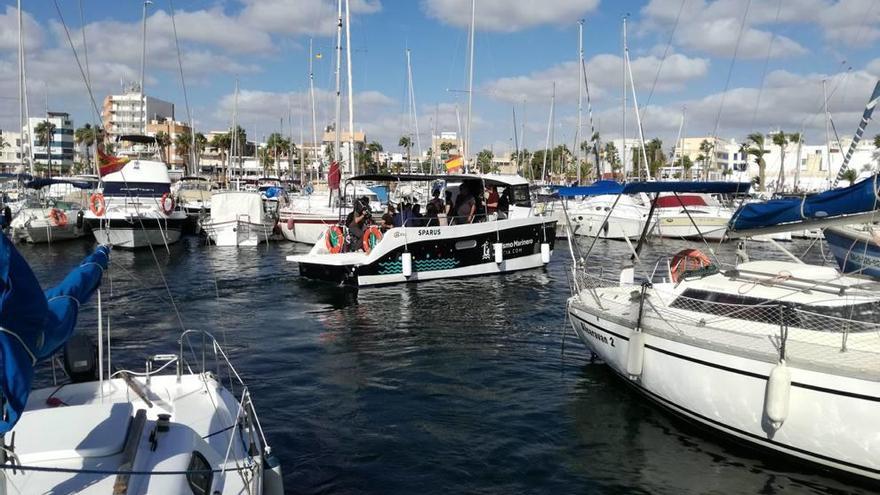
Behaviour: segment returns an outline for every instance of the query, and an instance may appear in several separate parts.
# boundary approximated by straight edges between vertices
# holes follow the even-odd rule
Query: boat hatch
[[[42,409],[30,411],[23,415],[14,429],[16,441],[16,453],[23,465],[49,462],[68,459],[112,456],[122,451],[133,409],[131,403],[114,403],[112,404],[94,404]],[[59,427],[46,427],[53,424]]]

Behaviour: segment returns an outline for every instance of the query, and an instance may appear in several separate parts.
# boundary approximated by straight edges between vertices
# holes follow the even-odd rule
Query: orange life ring
[[[340,226],[334,225],[329,228],[324,237],[325,239],[325,245],[328,251],[333,254],[340,253],[344,247],[345,239],[343,230]]]
[[[99,193],[93,193],[89,198],[89,207],[91,212],[95,215],[99,217],[103,216],[106,210],[106,206],[103,194]]]
[[[48,216],[52,225],[59,227],[66,227],[68,223],[68,218],[67,214],[63,211],[53,207],[50,211]]]
[[[363,239],[363,248],[366,253],[370,253],[373,248],[381,241],[383,236],[381,230],[375,225],[371,225],[364,234]]]
[[[170,215],[173,211],[175,206],[173,197],[167,192],[161,196],[159,204],[161,209],[165,215]]]

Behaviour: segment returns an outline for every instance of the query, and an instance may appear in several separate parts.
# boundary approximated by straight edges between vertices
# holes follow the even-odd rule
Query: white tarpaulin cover
[[[227,192],[219,192],[212,195],[211,200],[211,223],[218,223],[239,220],[247,221],[253,223],[263,223],[263,202],[260,193],[256,192],[234,191]]]

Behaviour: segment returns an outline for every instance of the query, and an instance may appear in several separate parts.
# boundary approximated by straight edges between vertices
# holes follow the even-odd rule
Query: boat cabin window
[[[112,196],[123,197],[160,197],[166,193],[170,193],[170,185],[166,183],[136,182],[105,182],[103,185],[103,195],[108,197]]]
[[[520,207],[529,208],[531,207],[531,196],[528,184],[520,184],[516,185],[508,186],[511,192],[511,201],[512,205]]]
[[[187,482],[194,495],[209,495],[212,482],[213,473],[210,465],[205,457],[199,451],[193,451],[187,470],[188,472],[186,476]]]
[[[810,305],[779,301],[742,295],[717,292],[688,288],[669,305],[673,308],[744,320],[776,325],[780,325],[781,315],[780,306],[799,311],[784,311],[784,322],[791,327],[828,332],[841,331],[846,323],[848,332],[858,332],[877,331],[880,324],[880,303],[874,302],[840,306]]]

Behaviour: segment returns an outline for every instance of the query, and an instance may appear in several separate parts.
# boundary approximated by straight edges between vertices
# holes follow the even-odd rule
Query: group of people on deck
[[[374,221],[367,198],[361,198],[356,201],[353,210],[346,219],[346,223],[351,241],[350,246],[352,250],[357,250],[359,241],[371,225],[376,225],[384,232],[395,227],[423,227],[466,224],[486,221],[493,216],[497,219],[507,219],[510,203],[510,191],[508,187],[499,194],[498,188],[492,184],[484,189],[482,182],[477,180],[471,181],[463,181],[458,187],[456,196],[451,189],[446,189],[442,200],[440,188],[433,188],[432,197],[427,203],[423,213],[422,205],[407,198],[395,205],[389,202],[386,211],[378,221]]]

